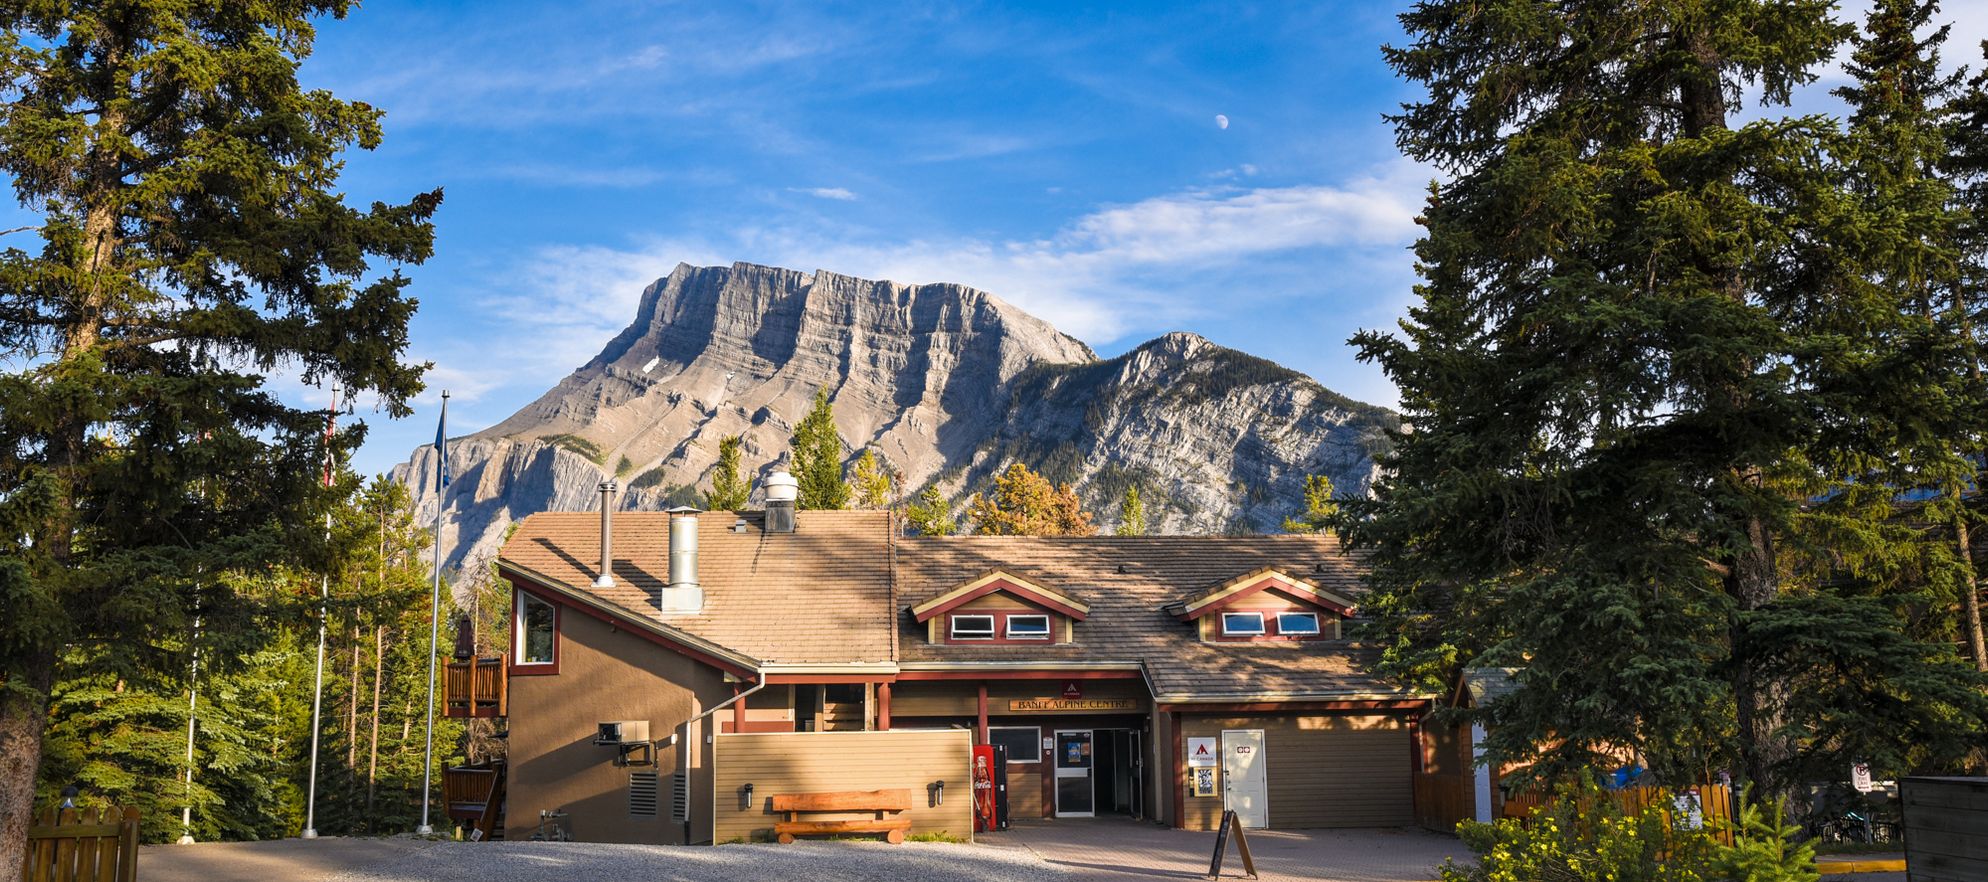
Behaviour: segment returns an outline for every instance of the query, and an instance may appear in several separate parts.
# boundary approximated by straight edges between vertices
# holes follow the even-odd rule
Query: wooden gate
[[[135,882],[138,850],[139,811],[128,807],[96,809],[49,809],[36,817],[28,832],[26,865],[23,871],[23,882]]]

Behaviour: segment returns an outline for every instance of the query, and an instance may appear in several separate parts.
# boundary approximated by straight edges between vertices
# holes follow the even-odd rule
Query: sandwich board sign
[[[1206,767],[1212,768],[1216,766],[1219,754],[1216,744],[1217,739],[1213,737],[1187,737],[1188,768]]]

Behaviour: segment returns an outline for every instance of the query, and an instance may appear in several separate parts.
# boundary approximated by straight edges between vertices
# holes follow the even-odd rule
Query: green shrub
[[[907,841],[918,842],[963,843],[967,840],[951,834],[947,831],[937,831],[911,834],[906,837]]]

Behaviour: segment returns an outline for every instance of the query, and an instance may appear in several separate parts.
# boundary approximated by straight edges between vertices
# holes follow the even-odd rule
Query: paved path
[[[1026,848],[1069,872],[1072,882],[1149,882],[1203,878],[1212,855],[1215,833],[1177,830],[1123,819],[1063,819],[1017,825],[1008,831],[981,836],[984,844]],[[1472,856],[1457,839],[1413,829],[1366,829],[1360,830],[1252,831],[1247,836],[1262,880],[1306,880],[1310,882],[1423,882],[1437,878],[1435,870],[1448,856],[1464,862]],[[1224,865],[1224,877],[1241,877],[1241,861],[1232,844]]]
[[[412,852],[435,846],[436,842],[406,838],[360,838],[326,837],[314,840],[288,839],[253,842],[201,843],[190,845],[148,845],[140,847],[138,863],[139,878],[147,882],[264,882],[269,879],[290,882],[314,882],[334,875],[403,859]]]

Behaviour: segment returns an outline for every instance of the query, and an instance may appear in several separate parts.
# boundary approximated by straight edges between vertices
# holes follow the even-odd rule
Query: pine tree
[[[880,463],[871,450],[866,448],[855,464],[851,481],[856,508],[873,510],[887,508],[891,506],[893,481],[890,471]]]
[[[949,502],[936,486],[927,486],[906,509],[906,525],[914,535],[935,536],[945,536],[955,534],[957,527]]]
[[[1137,485],[1129,486],[1121,501],[1119,523],[1114,531],[1115,535],[1124,536],[1132,536],[1145,535],[1146,525],[1141,498]]]
[[[1872,277],[1871,239],[1894,235],[1846,191],[1842,131],[1823,117],[1767,118],[1734,126],[1732,101],[1745,89],[1783,106],[1849,34],[1822,0],[1539,4],[1431,0],[1401,16],[1413,44],[1385,49],[1388,64],[1427,93],[1393,119],[1403,151],[1451,175],[1431,188],[1416,252],[1423,283],[1400,336],[1369,331],[1354,338],[1363,358],[1378,362],[1399,387],[1409,431],[1396,434],[1372,499],[1343,499],[1350,543],[1368,553],[1374,590],[1364,606],[1387,643],[1383,664],[1406,680],[1441,689],[1462,665],[1521,665],[1520,690],[1485,711],[1493,760],[1536,758],[1532,773],[1552,777],[1606,761],[1609,749],[1636,748],[1667,782],[1733,767],[1771,798],[1784,794],[1822,745],[1785,726],[1796,635],[1844,656],[1859,651],[1829,627],[1853,615],[1912,651],[1885,675],[1965,687],[1969,682],[1907,635],[1891,607],[1832,597],[1843,586],[1817,580],[1793,593],[1782,554],[1831,526],[1875,538],[1886,531],[1871,507],[1813,513],[1804,503],[1846,489],[1837,464],[1880,461],[1900,451],[1900,415],[1933,403],[1919,374],[1891,370],[1914,333],[1908,294]],[[1876,727],[1885,724],[1854,700],[1828,709]],[[1973,710],[1941,704],[1926,713],[1965,724]],[[1897,743],[1934,735],[1909,726],[1876,733]],[[1898,678],[1871,688],[1898,697]]]
[[[1287,533],[1320,533],[1329,529],[1333,520],[1338,516],[1339,508],[1334,496],[1335,490],[1329,477],[1324,475],[1307,475],[1304,484],[1304,509],[1297,515],[1285,518],[1281,528]]]
[[[348,3],[222,4],[84,3],[16,8],[0,17],[0,79],[8,111],[0,121],[0,164],[20,203],[37,214],[28,232],[40,245],[0,252],[0,340],[9,351],[37,354],[0,379],[0,533],[31,538],[0,561],[0,682],[0,769],[36,769],[52,687],[97,672],[135,683],[179,670],[187,659],[153,635],[188,631],[196,592],[206,597],[207,663],[226,676],[267,642],[256,602],[222,575],[267,572],[280,561],[315,569],[322,553],[315,513],[322,510],[323,414],[288,408],[262,387],[261,372],[286,365],[305,381],[376,394],[389,415],[404,416],[424,368],[402,361],[413,303],[402,275],[379,265],[419,264],[431,253],[439,190],[398,205],[347,206],[337,186],[343,151],[380,143],[380,111],[297,85],[295,70],[309,52],[318,20],[343,16]],[[20,866],[35,775],[0,774],[0,867]],[[81,658],[59,648],[80,643],[104,648]],[[348,449],[361,434],[348,428],[331,445]]]
[[[826,389],[818,389],[810,410],[796,426],[790,442],[792,473],[798,483],[797,509],[841,509],[847,507],[852,491],[843,478],[844,444],[834,423],[832,407]]]
[[[742,438],[736,434],[720,439],[718,460],[714,468],[711,491],[705,495],[705,509],[713,511],[736,511],[745,508],[749,502],[749,487],[741,472]]]
[[[1029,536],[1092,535],[1097,532],[1091,514],[1083,509],[1081,502],[1069,485],[1056,485],[1017,461],[995,480],[995,486],[989,494],[976,494],[969,502],[967,517],[976,533],[984,535],[1025,535]]]
[[[1984,379],[1984,363],[1988,357],[1988,284],[1988,41],[1983,41],[1983,63],[1947,107],[1948,154],[1941,169],[1955,189],[1962,218],[1959,233],[1961,260],[1959,283],[1953,287],[1949,308],[1955,337],[1964,350],[1966,393],[1956,409],[1988,410],[1988,379]],[[1978,420],[1971,428],[1968,451],[1975,469],[1966,503],[1956,512],[1957,544],[1968,551],[1962,557],[1969,644],[1980,644],[1980,592],[1988,586],[1983,567],[1988,565],[1976,551],[1988,522],[1984,516],[1982,487],[1988,484],[1988,441]],[[1988,670],[1988,650],[1976,648],[1977,664]]]

